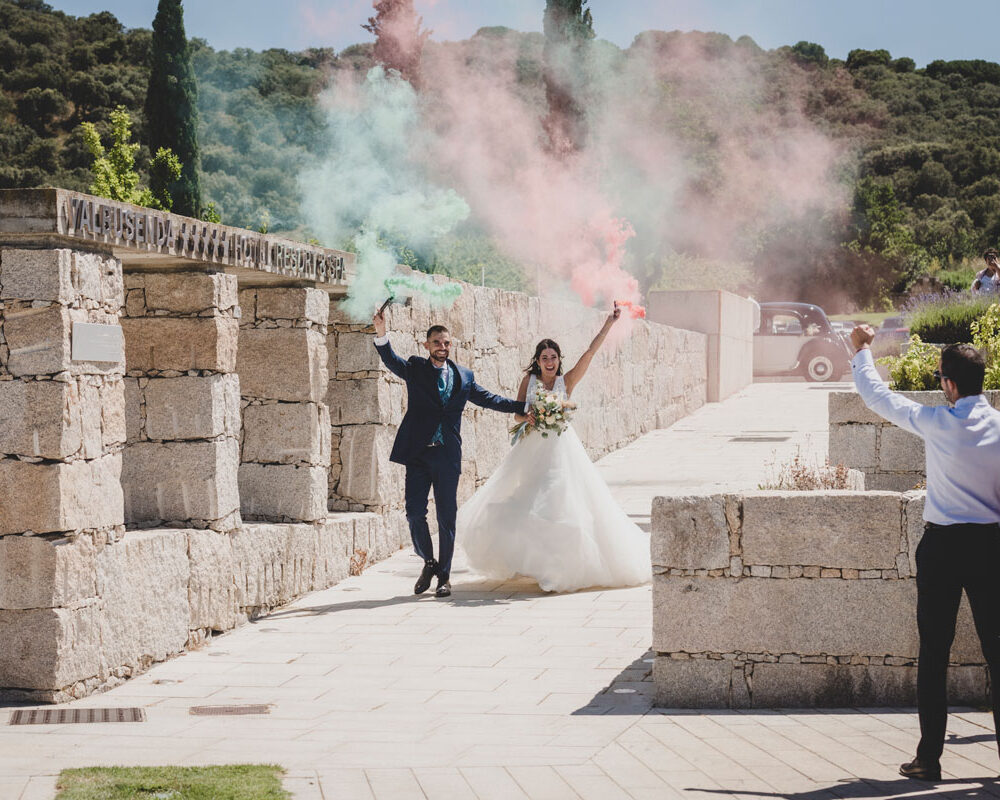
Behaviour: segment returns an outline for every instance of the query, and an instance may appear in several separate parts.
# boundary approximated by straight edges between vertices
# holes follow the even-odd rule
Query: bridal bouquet
[[[577,405],[552,392],[547,391],[540,383],[530,409],[534,413],[535,421],[533,425],[528,419],[510,428],[512,446],[518,442],[523,436],[533,431],[539,431],[543,438],[548,436],[551,431],[560,436],[567,428]]]

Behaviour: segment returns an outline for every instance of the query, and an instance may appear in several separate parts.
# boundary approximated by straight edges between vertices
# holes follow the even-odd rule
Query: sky
[[[637,34],[648,29],[720,31],[734,38],[747,34],[766,50],[804,40],[820,43],[831,57],[845,58],[850,49],[888,49],[894,57],[909,56],[921,67],[934,60],[981,59],[1000,61],[996,40],[1000,30],[1000,2],[993,0],[715,0],[589,0],[598,36],[626,48]],[[359,25],[371,14],[371,0],[190,0],[184,5],[187,35],[205,39],[217,50],[245,47],[256,50],[274,47],[296,50],[312,47],[343,47],[372,39]],[[465,39],[482,26],[501,25],[524,31],[540,31],[545,0],[415,0],[416,7],[437,40]],[[79,16],[109,9],[128,27],[151,27],[158,0],[47,0],[54,8]]]

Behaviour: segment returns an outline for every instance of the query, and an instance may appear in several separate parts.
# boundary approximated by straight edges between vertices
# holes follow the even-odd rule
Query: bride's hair
[[[532,374],[539,377],[541,376],[541,368],[539,362],[539,358],[544,350],[553,348],[559,357],[559,366],[557,370],[557,375],[562,375],[562,356],[560,347],[554,340],[548,339],[543,339],[537,344],[533,360],[525,370],[526,374]]]

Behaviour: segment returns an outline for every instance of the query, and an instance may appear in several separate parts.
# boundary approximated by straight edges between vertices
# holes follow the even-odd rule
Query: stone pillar
[[[327,401],[329,405],[332,428],[333,450],[330,477],[330,509],[338,511],[373,511],[384,514],[390,507],[402,505],[404,468],[389,462],[391,447],[405,408],[405,385],[383,367],[373,344],[373,327],[355,323],[338,310],[338,300],[331,304],[331,324],[330,338],[331,366]],[[405,357],[414,351],[415,337],[398,331],[407,327],[409,308],[394,304],[387,312],[390,330],[396,331],[393,337],[394,348]]]
[[[127,523],[143,527],[156,526],[210,528],[224,532],[240,526],[237,474],[239,459],[239,379],[235,373],[238,326],[237,277],[220,273],[128,273],[125,320],[127,435],[122,478]]]
[[[242,515],[248,519],[295,522],[320,520],[327,515],[327,494],[330,463],[330,419],[325,401],[328,381],[326,337],[330,303],[326,291],[302,288],[258,288],[239,291],[241,317],[238,361],[243,411],[243,432],[239,481]]]
[[[96,550],[123,533],[123,503],[120,479],[125,428],[123,379],[124,365],[117,328],[123,297],[121,266],[113,256],[66,249],[30,250],[7,247],[0,249],[0,643],[0,687],[12,687],[15,695],[67,684],[91,675],[100,633],[95,603],[97,577],[94,556]],[[111,360],[90,361],[82,348],[103,340],[106,346],[89,352]]]

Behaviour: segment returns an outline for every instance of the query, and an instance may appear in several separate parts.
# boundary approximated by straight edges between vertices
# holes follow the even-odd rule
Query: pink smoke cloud
[[[430,99],[428,110],[438,132],[430,156],[433,163],[451,180],[472,208],[474,217],[485,224],[502,247],[523,263],[542,271],[548,281],[569,285],[586,305],[601,303],[610,308],[613,299],[640,302],[638,283],[623,267],[626,241],[634,234],[630,224],[623,219],[601,189],[594,165],[587,158],[558,158],[545,148],[538,105],[523,97],[515,83],[515,53],[499,42],[495,56],[498,62],[485,69],[469,69],[464,45],[441,47],[425,54],[424,73]]]
[[[638,262],[676,253],[723,261],[749,260],[761,232],[771,225],[797,219],[809,206],[827,208],[843,202],[843,190],[831,176],[831,166],[840,155],[839,147],[810,123],[802,108],[809,89],[807,72],[769,69],[768,56],[755,56],[738,46],[721,47],[710,35],[645,34],[625,53],[595,41],[593,62],[585,65],[581,101],[587,111],[589,136],[584,146],[567,157],[554,155],[547,147],[542,122],[548,109],[537,73],[543,64],[540,37],[484,36],[457,43],[427,43],[421,64],[420,119],[405,143],[407,155],[435,185],[453,187],[470,206],[473,220],[490,233],[499,247],[524,265],[527,276],[538,275],[540,293],[557,295],[570,289],[585,305],[609,308],[615,300],[631,310],[641,305],[641,285],[634,275]]]
[[[320,3],[315,0],[301,0],[298,4],[298,13],[302,21],[303,32],[308,34],[309,40],[314,40],[318,37],[326,37],[333,39],[342,34],[345,29],[355,31],[358,41],[371,37],[360,28],[371,12],[371,0],[345,0],[334,5]]]

